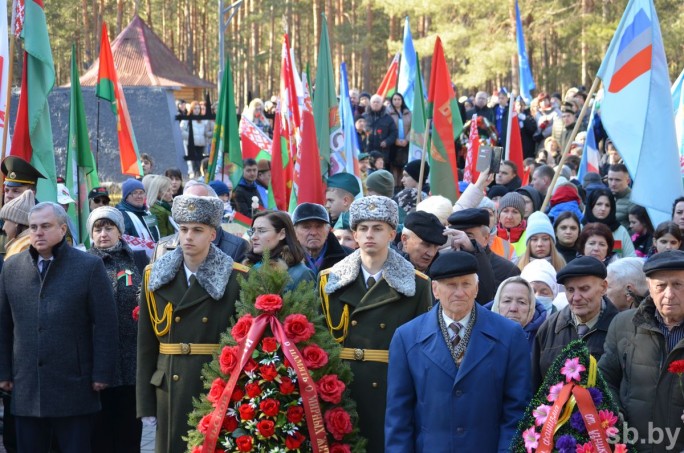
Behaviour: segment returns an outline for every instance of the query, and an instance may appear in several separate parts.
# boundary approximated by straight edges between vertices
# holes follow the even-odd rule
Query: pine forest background
[[[267,98],[278,91],[282,34],[289,31],[300,72],[309,64],[314,78],[323,13],[327,16],[333,62],[338,76],[340,63],[345,60],[349,69],[349,85],[374,93],[386,71],[393,54],[401,50],[404,16],[409,16],[414,42],[425,78],[429,80],[430,58],[436,34],[442,37],[451,73],[460,95],[472,93],[476,88],[490,91],[498,86],[517,87],[514,0],[244,0],[225,34],[225,48],[233,67],[237,105],[242,107],[250,97]],[[58,84],[68,83],[71,43],[77,43],[81,74],[98,56],[102,21],[107,21],[112,41],[137,12],[179,58],[197,75],[216,84],[218,71],[218,0],[45,0],[45,6]],[[538,90],[554,92],[578,85],[590,85],[628,0],[519,0],[528,52]],[[684,2],[680,0],[655,0],[669,65],[671,81],[675,79],[684,65]],[[15,64],[15,85],[20,79],[18,73],[21,64]]]

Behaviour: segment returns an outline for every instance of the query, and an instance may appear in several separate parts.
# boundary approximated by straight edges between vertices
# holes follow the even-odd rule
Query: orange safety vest
[[[508,241],[496,235],[494,240],[490,246],[491,251],[504,258],[508,260],[512,260],[515,255],[515,250]]]

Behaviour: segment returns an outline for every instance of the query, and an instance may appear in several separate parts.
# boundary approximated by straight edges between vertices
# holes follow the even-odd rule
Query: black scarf
[[[620,226],[620,224],[616,218],[616,201],[611,191],[606,188],[600,188],[592,191],[588,199],[584,215],[581,223],[584,225],[595,222],[602,223],[608,226],[612,232],[616,231]],[[605,196],[609,199],[610,207],[610,213],[605,219],[597,219],[592,212],[595,205],[601,196]]]

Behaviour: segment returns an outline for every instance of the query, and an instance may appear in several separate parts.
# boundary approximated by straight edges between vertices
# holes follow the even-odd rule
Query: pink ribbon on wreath
[[[288,338],[280,321],[272,313],[260,314],[254,321],[242,345],[238,364],[233,370],[226,386],[217,403],[211,417],[208,430],[203,445],[203,452],[214,452],[232,394],[242,371],[251,357],[253,352],[269,324],[276,340],[281,344],[281,349],[286,358],[294,368],[298,379],[298,384],[304,407],[310,439],[314,453],[325,453],[329,452],[326,433],[323,422],[323,418],[318,399],[316,387],[312,377],[302,360],[301,354],[293,342]]]

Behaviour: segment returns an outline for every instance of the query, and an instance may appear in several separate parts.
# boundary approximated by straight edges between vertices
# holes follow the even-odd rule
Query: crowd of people
[[[684,197],[673,200],[672,220],[654,226],[645,208],[630,202],[631,176],[608,137],[599,137],[603,159],[599,172],[577,177],[583,137],[576,137],[564,166],[556,166],[587,95],[574,88],[564,96],[540,94],[529,106],[515,98],[525,149],[525,169],[506,159],[496,175],[484,170],[474,182],[462,185],[457,203],[429,191],[429,168],[407,154],[412,114],[398,92],[387,99],[349,91],[363,152],[359,156],[362,184],[350,173],[328,176],[324,203],[300,203],[292,213],[268,210],[269,161],[246,159],[236,188],[222,181],[200,182],[196,157],[205,155],[210,124],[189,117],[182,122],[190,173],[172,167],[156,174],[153,157],[142,155],[145,178],[124,180],[116,206],[112,188],[96,187],[89,193],[88,250],[76,240],[63,204],[36,201],[36,181],[44,176],[23,159],[11,155],[2,162],[4,204],[0,210],[4,235],[4,262],[0,276],[0,388],[4,393],[4,442],[8,451],[33,452],[139,452],[143,424],[156,428],[156,452],[186,452],[187,415],[204,388],[200,376],[235,314],[240,292],[238,277],[269,262],[289,274],[289,289],[308,281],[319,295],[321,315],[355,376],[350,389],[358,409],[358,422],[369,452],[508,451],[526,407],[554,360],[573,339],[584,341],[619,406],[622,419],[644,440],[653,427],[675,433],[671,446],[651,440],[637,443],[638,452],[684,450],[684,401],[677,375],[666,371],[673,361],[684,359]],[[489,97],[484,91],[460,100],[465,119],[477,114],[497,142],[505,143],[509,95],[504,89]],[[250,119],[269,134],[270,120],[261,101],[249,103]],[[233,222],[236,211],[250,219],[249,229]],[[198,118],[206,107],[194,102],[189,108]]]

